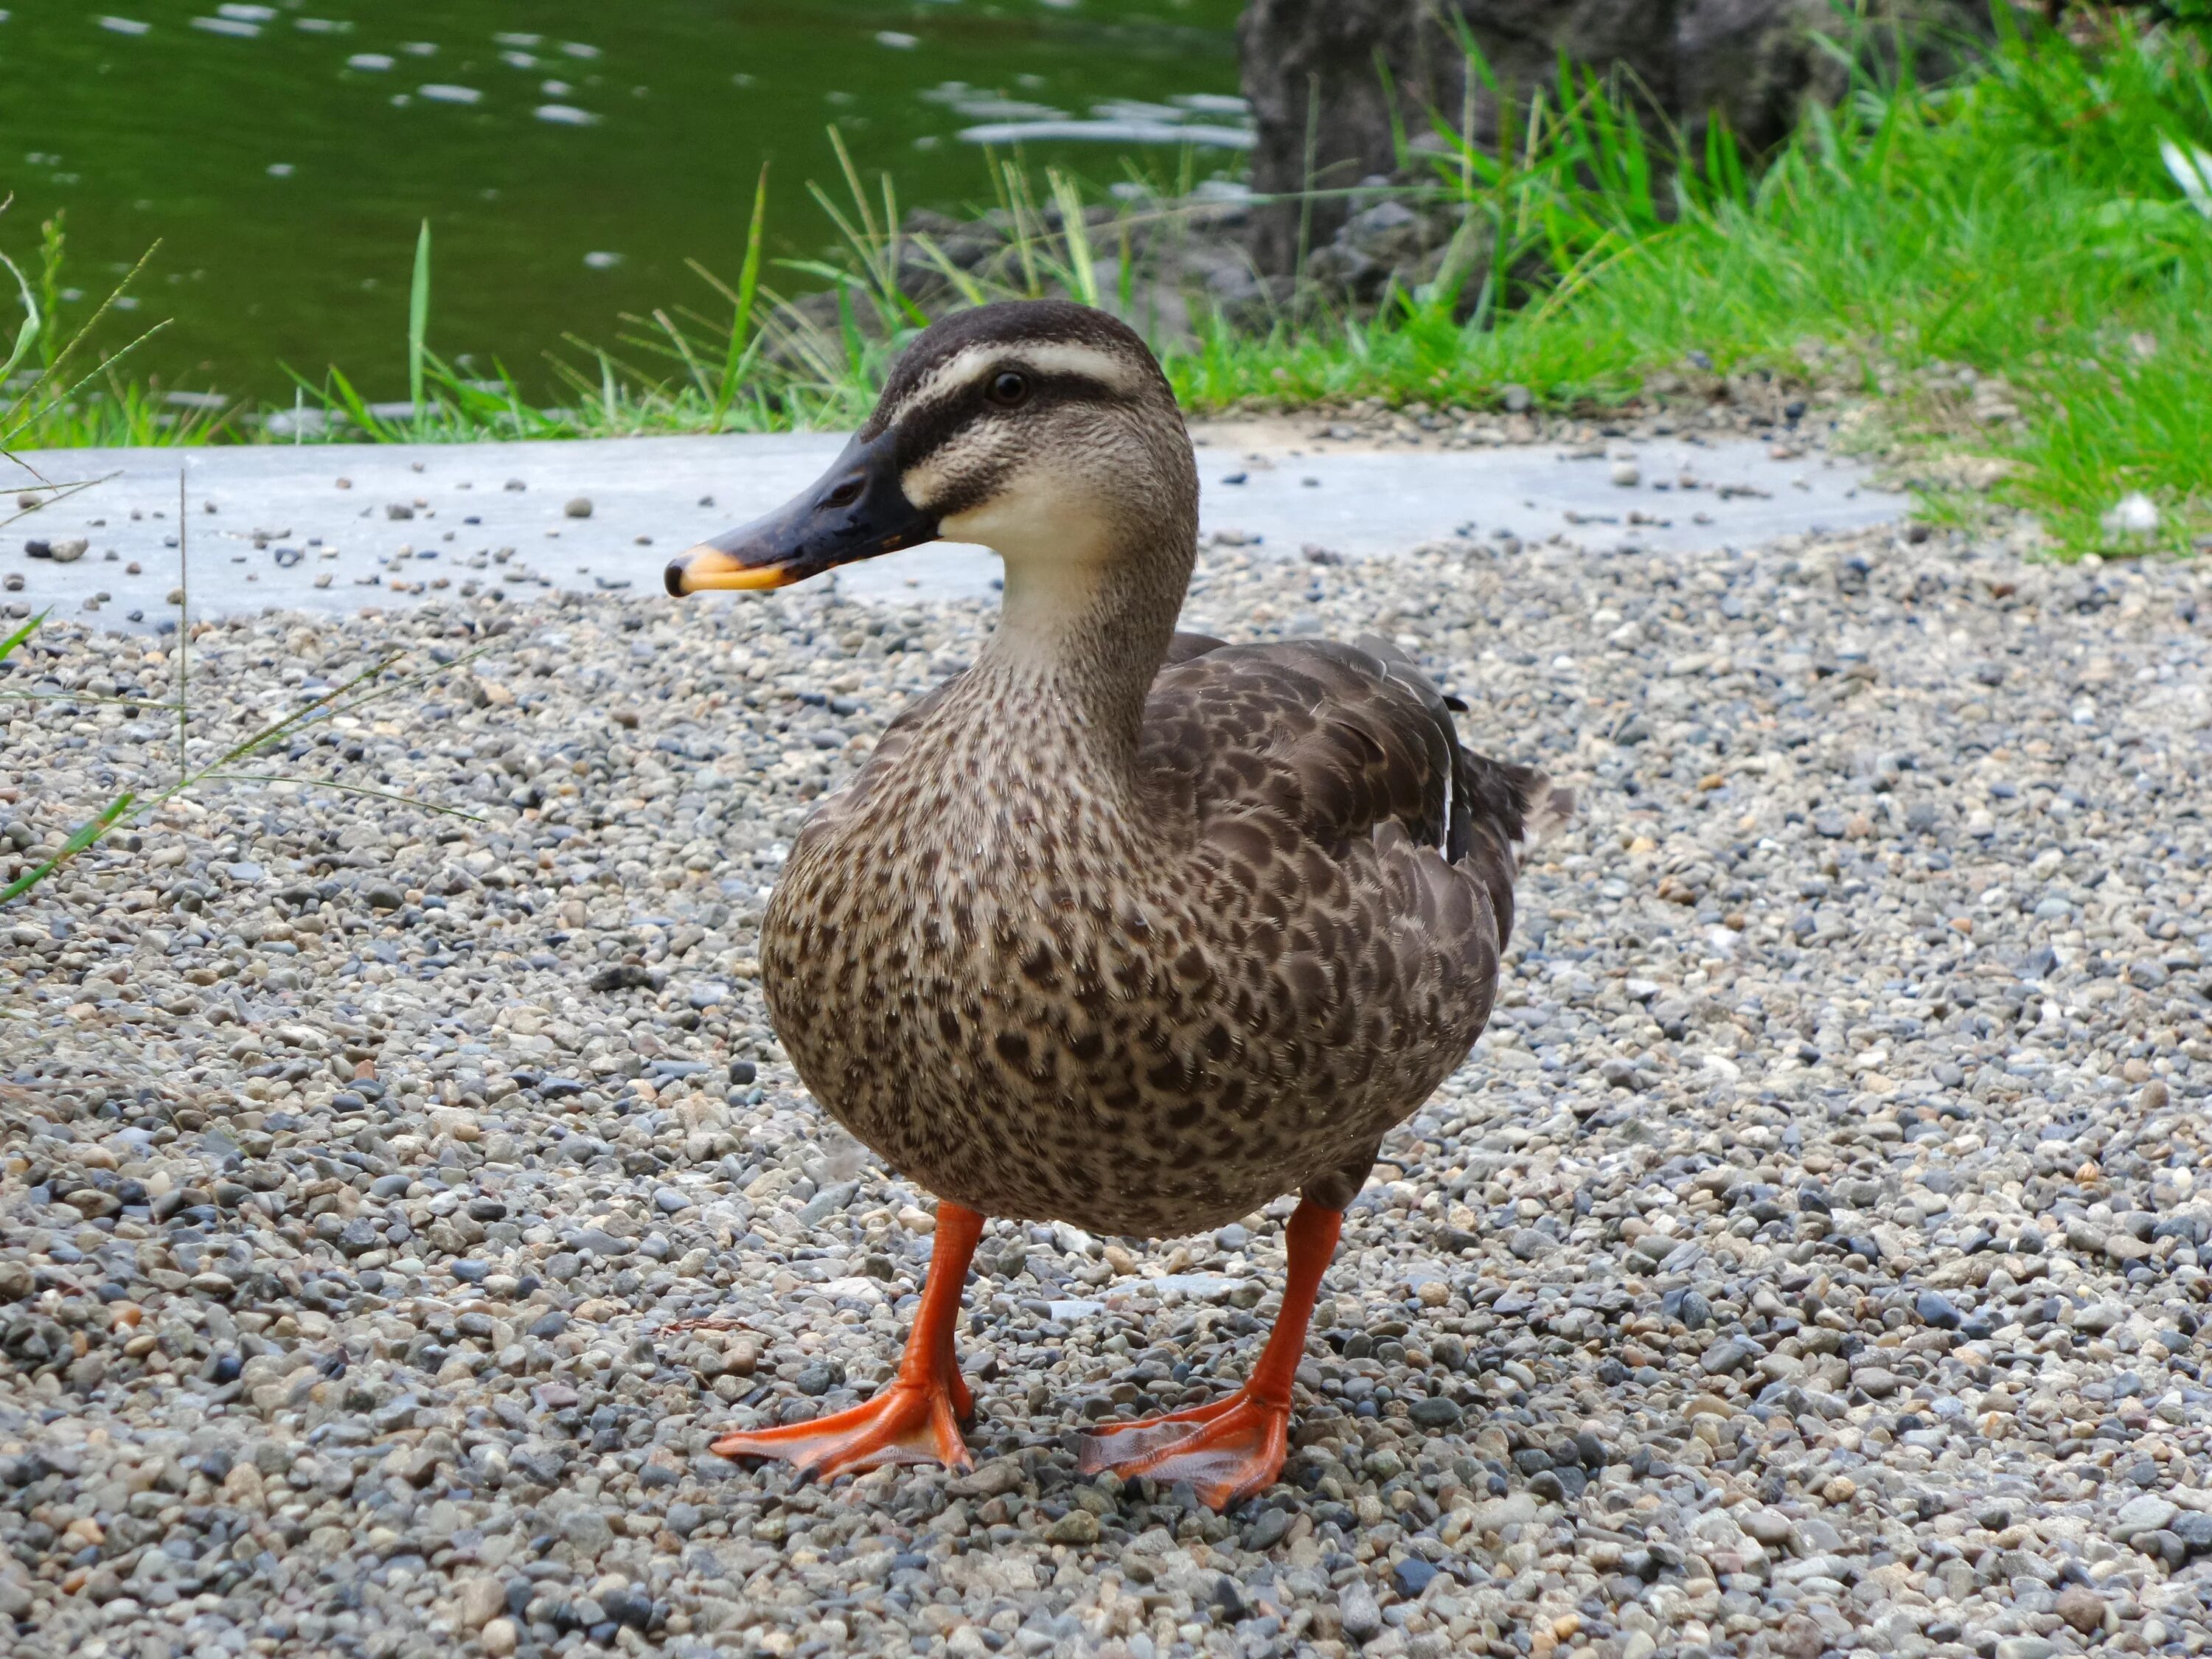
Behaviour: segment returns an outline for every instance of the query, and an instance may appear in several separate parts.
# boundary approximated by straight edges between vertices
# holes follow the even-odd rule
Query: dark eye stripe
[[[1123,404],[1133,401],[1131,396],[1092,377],[1072,373],[1040,374],[1017,362],[994,367],[990,374],[902,411],[896,418],[898,463],[902,471],[921,465],[979,419],[1024,418],[1048,404],[1058,402]],[[1017,410],[1005,410],[990,404],[983,394],[991,377],[1010,368],[1024,375],[1030,384],[1030,398]]]

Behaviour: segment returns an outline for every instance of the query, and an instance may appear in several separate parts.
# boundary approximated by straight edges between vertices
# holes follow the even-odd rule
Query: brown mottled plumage
[[[1461,858],[1443,858],[1445,781],[1456,758],[1468,793],[1488,763],[1459,754],[1404,670],[1346,646],[1297,644],[1217,647],[1158,673],[1137,743],[1075,720],[1066,693],[985,659],[897,722],[853,787],[810,821],[776,889],[763,929],[763,971],[777,1030],[816,1098],[896,1170],[985,1214],[1066,1220],[1105,1234],[1174,1234],[1212,1228],[1318,1178],[1358,1185],[1379,1140],[1463,1060],[1487,1017],[1511,909],[1512,854],[1528,775],[1496,768],[1493,809],[1462,813]]]
[[[1173,631],[1195,556],[1197,483],[1190,445],[1167,381],[1134,335],[1100,313],[1050,302],[971,311],[926,331],[902,362],[852,453],[884,455],[929,532],[994,545],[1007,562],[1004,617],[975,665],[900,715],[850,787],[824,802],[799,836],[763,924],[763,975],[775,1026],[806,1085],[830,1113],[900,1172],[980,1214],[1064,1220],[1106,1234],[1176,1235],[1220,1224],[1296,1188],[1326,1211],[1341,1210],[1366,1175],[1379,1142],[1465,1058],[1491,1010],[1520,842],[1571,804],[1539,774],[1463,750],[1441,696],[1407,659],[1380,642],[1230,644]]]

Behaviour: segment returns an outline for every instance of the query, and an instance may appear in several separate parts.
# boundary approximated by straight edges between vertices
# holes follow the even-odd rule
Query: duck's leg
[[[1286,1226],[1288,1270],[1280,1314],[1246,1383],[1237,1393],[1207,1405],[1107,1428],[1085,1439],[1080,1466],[1086,1474],[1110,1468],[1126,1478],[1143,1476],[1161,1481],[1188,1480],[1200,1500],[1218,1511],[1273,1483],[1285,1459],[1292,1384],[1321,1280],[1338,1241],[1343,1211],[1302,1200]]]
[[[866,1403],[817,1419],[769,1430],[732,1432],[714,1442],[712,1450],[722,1456],[781,1459],[822,1480],[884,1463],[938,1462],[953,1469],[970,1467],[958,1425],[972,1416],[972,1397],[955,1363],[954,1342],[966,1273],[986,1218],[975,1211],[945,1200],[939,1206],[932,1256],[919,1308],[896,1378]]]

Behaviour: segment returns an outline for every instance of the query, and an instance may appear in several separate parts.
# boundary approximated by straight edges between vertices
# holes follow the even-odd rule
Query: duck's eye
[[[850,504],[860,496],[863,487],[862,482],[856,479],[848,479],[841,483],[832,489],[825,499],[825,504],[833,507],[841,507]]]
[[[1003,371],[994,377],[987,386],[985,394],[988,401],[1000,407],[1013,408],[1025,402],[1030,393],[1030,383],[1023,374],[1012,371]]]

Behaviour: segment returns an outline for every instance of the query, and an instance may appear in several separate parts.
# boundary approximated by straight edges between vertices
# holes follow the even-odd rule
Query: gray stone
[[[1464,1418],[1462,1408],[1454,1401],[1441,1395],[1415,1401],[1408,1410],[1411,1419],[1423,1428],[1433,1431],[1455,1428]]]
[[[2194,1553],[2212,1552],[2212,1512],[2193,1510],[2177,1513],[2167,1524],[2167,1528]]]
[[[1957,1328],[1961,1322],[1960,1315],[1950,1301],[1937,1291],[1923,1291],[1916,1300],[1916,1312],[1923,1322],[1933,1328],[1948,1330]]]
[[[459,1616],[465,1629],[478,1630],[506,1608],[505,1586],[497,1579],[485,1575],[463,1578],[455,1588],[455,1601]]]
[[[1355,1580],[1340,1592],[1339,1607],[1344,1633],[1353,1640],[1364,1644],[1379,1633],[1382,1626],[1381,1610],[1372,1589],[1363,1580]]]
[[[1742,1529],[1764,1547],[1771,1548],[1782,1545],[1791,1537],[1792,1524],[1789,1517],[1772,1509],[1755,1507],[1739,1516]]]
[[[1102,1535],[1101,1523],[1098,1516],[1088,1510],[1077,1508],[1049,1524],[1044,1534],[1047,1542],[1066,1545],[1086,1546],[1097,1543]]]
[[[366,1217],[356,1217],[344,1224],[338,1235],[337,1242],[340,1249],[349,1255],[360,1255],[380,1247],[384,1242],[372,1223]]]
[[[1699,1357],[1700,1369],[1709,1376],[1729,1375],[1741,1370],[1764,1354],[1764,1350],[1756,1343],[1741,1337],[1723,1338],[1708,1346]]]
[[[1794,1522],[1787,1522],[1784,1533],[1793,1554],[1808,1557],[1838,1552],[1844,1547],[1842,1535],[1832,1523],[1816,1516],[1801,1518]],[[1761,1542],[1781,1541],[1761,1537]]]
[[[1774,1570],[1774,1577],[1780,1583],[1799,1584],[1815,1578],[1823,1578],[1846,1585],[1854,1580],[1859,1570],[1859,1563],[1850,1558],[1832,1553],[1808,1556],[1783,1564]]]
[[[1559,1248],[1559,1242],[1548,1234],[1533,1227],[1516,1230],[1509,1242],[1509,1249],[1516,1258],[1524,1261],[1534,1261],[1555,1254]]]
[[[2154,1493],[2142,1493],[2126,1501],[2114,1516],[2109,1531],[2116,1541],[2125,1542],[2139,1533],[2147,1533],[2166,1528],[2179,1514],[2176,1504]]]
[[[562,1539],[580,1555],[589,1559],[595,1559],[612,1544],[613,1535],[606,1517],[598,1508],[586,1505],[570,1509],[561,1516],[559,1526]]]
[[[1245,1548],[1254,1552],[1263,1552],[1274,1547],[1288,1533],[1293,1518],[1288,1510],[1271,1508],[1262,1512],[1246,1531],[1243,1540]]]
[[[635,1631],[643,1631],[650,1624],[653,1612],[652,1598],[639,1589],[627,1585],[617,1585],[602,1591],[598,1598],[608,1617],[617,1624]]]

